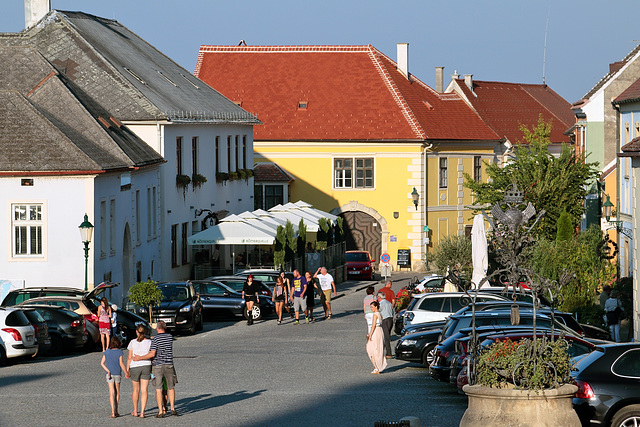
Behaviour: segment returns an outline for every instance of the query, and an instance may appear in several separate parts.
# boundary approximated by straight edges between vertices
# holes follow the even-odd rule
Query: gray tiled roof
[[[0,171],[22,172],[93,171],[128,168],[162,162],[163,158],[143,141],[126,128],[122,127],[84,93],[62,76],[32,47],[0,47],[0,128]]]
[[[70,12],[53,10],[36,25],[17,35],[10,41],[2,41],[7,37],[0,37],[0,43],[30,43],[62,73],[66,75],[80,89],[99,102],[104,110],[109,111],[122,121],[132,121],[164,119],[180,122],[261,124],[256,118],[194,76],[127,28],[116,21],[102,18],[80,12]]]

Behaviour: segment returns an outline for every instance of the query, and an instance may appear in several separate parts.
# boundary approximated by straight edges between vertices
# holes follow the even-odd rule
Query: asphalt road
[[[120,419],[108,419],[110,411],[104,372],[99,365],[101,352],[81,353],[59,358],[38,358],[0,368],[0,426],[39,425],[55,426],[84,425],[149,425],[265,426],[372,426],[379,420],[396,421],[405,416],[417,416],[424,426],[457,426],[466,408],[466,397],[458,395],[453,387],[431,380],[422,366],[392,359],[382,375],[370,375],[372,367],[365,352],[366,323],[361,313],[364,283],[348,282],[339,288],[340,299],[334,300],[333,319],[295,326],[288,320],[278,327],[272,317],[248,327],[244,321],[226,319],[206,322],[204,331],[193,336],[178,336],[174,342],[175,362],[179,383],[176,387],[176,404],[181,416],[162,419],[141,419],[126,415],[132,411],[130,380],[123,380],[121,392]],[[158,412],[152,388],[147,411],[149,417]]]

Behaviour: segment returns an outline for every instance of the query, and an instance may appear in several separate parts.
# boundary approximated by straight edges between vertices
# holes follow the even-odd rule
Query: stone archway
[[[342,216],[351,230],[351,245],[355,245],[354,249],[368,250],[378,264],[380,255],[388,251],[388,245],[389,233],[386,220],[374,209],[361,204],[356,201],[352,201],[347,204],[339,208],[334,209],[330,212],[335,215]],[[349,246],[349,236],[347,236],[347,241]]]

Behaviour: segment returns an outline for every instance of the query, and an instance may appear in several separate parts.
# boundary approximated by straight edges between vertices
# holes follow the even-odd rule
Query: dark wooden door
[[[371,216],[365,213],[357,211],[351,211],[340,214],[344,220],[347,250],[364,250],[369,252],[377,267],[381,253],[381,228],[377,221]]]

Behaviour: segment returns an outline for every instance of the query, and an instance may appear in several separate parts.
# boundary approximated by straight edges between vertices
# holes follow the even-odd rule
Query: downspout
[[[429,150],[433,147],[433,143],[427,143],[423,149],[423,165],[422,172],[423,176],[422,178],[423,188],[422,213],[423,218],[421,222],[423,226],[428,226],[427,221],[427,197],[428,193],[427,188],[427,150]],[[427,255],[428,245],[423,239],[424,249],[424,254],[425,270],[427,267]],[[429,232],[426,232],[425,237],[429,237]]]

